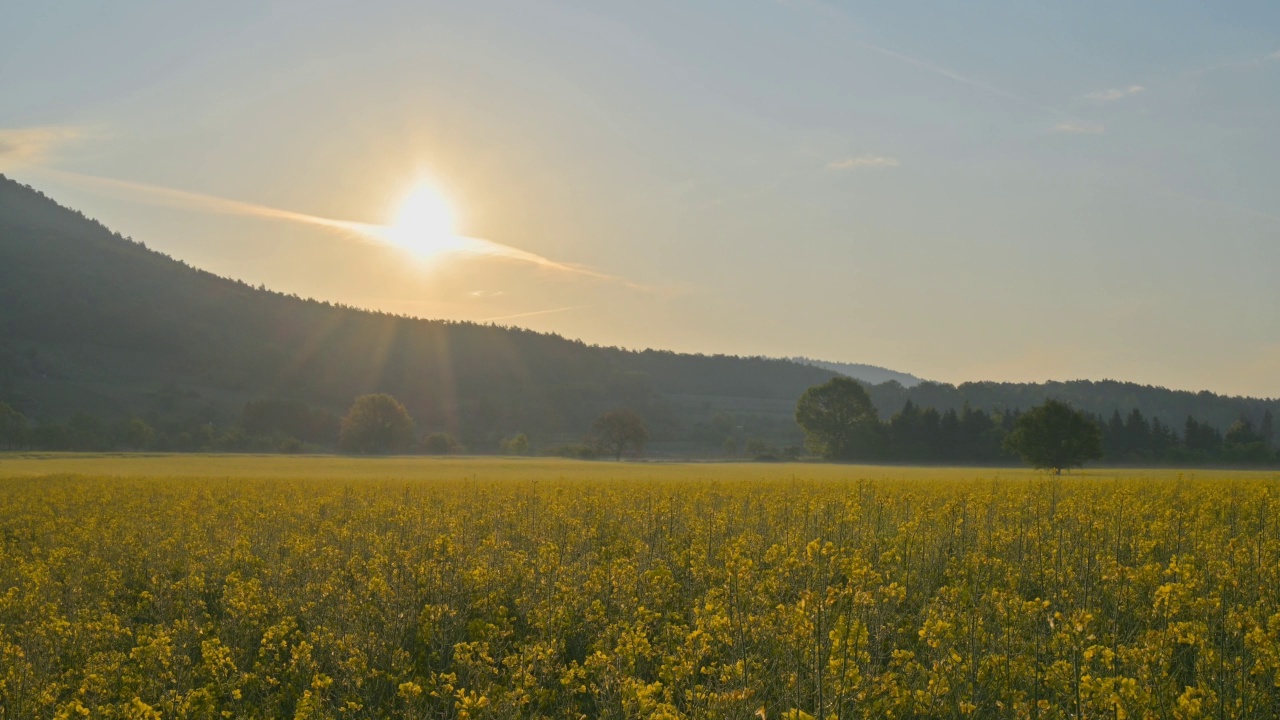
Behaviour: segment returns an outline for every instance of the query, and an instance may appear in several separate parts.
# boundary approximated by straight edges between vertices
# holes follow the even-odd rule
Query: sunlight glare
[[[391,229],[390,237],[395,244],[416,254],[428,257],[464,247],[465,241],[456,235],[453,209],[443,195],[432,184],[420,183],[402,201]]]

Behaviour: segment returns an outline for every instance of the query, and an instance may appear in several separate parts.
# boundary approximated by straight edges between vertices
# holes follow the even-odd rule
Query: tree
[[[1257,431],[1252,421],[1245,417],[1241,417],[1228,430],[1224,437],[1223,459],[1234,462],[1253,463],[1264,463],[1273,459],[1264,436]]]
[[[241,414],[241,423],[246,433],[252,436],[271,437],[293,437],[308,442],[328,445],[332,444],[339,431],[339,420],[334,414],[326,410],[312,408],[301,401],[269,398],[263,398],[246,403]]]
[[[421,441],[421,447],[423,452],[432,455],[442,455],[457,454],[462,452],[463,448],[459,442],[451,435],[447,433],[439,432],[425,435]]]
[[[620,460],[623,453],[629,448],[638,453],[642,451],[649,435],[640,415],[630,408],[618,408],[604,413],[595,420],[592,429],[596,445],[604,452],[614,455],[616,460]]]
[[[777,453],[765,440],[759,439],[751,439],[746,442],[744,448],[744,454],[748,457],[755,460],[773,460],[777,458]]]
[[[528,453],[530,447],[530,443],[525,433],[516,433],[518,434],[505,439],[501,443],[501,449],[504,454],[515,455],[523,455]]]
[[[831,459],[849,459],[874,453],[878,448],[880,425],[877,413],[866,391],[861,384],[850,378],[838,376],[823,384],[811,387],[800,397],[796,409],[796,420],[806,435],[806,445],[813,451]]]
[[[1102,458],[1102,436],[1100,427],[1084,413],[1076,410],[1066,403],[1050,399],[1021,415],[1016,422],[1013,430],[1005,439],[1006,448],[1018,453],[1032,466],[1059,474],[1065,469],[1082,466],[1084,461]]]
[[[1185,425],[1183,440],[1183,444],[1186,449],[1201,454],[1207,458],[1214,457],[1221,453],[1223,442],[1223,437],[1217,429],[1209,424],[1196,421],[1193,417],[1188,416]]]
[[[151,445],[155,438],[155,433],[152,427],[143,420],[135,417],[123,425],[120,432],[120,441],[130,450],[141,450]]]
[[[403,405],[392,396],[385,394],[371,394],[357,398],[342,421],[340,435],[340,446],[344,451],[362,453],[387,453],[403,451],[411,446],[414,440],[414,422]]]
[[[1246,417],[1242,417],[1229,428],[1224,437],[1224,444],[1231,446],[1245,446],[1264,442],[1263,436],[1257,432],[1251,420]]]
[[[6,403],[0,402],[0,444],[8,448],[15,448],[23,445],[26,439],[27,421],[23,415]]]

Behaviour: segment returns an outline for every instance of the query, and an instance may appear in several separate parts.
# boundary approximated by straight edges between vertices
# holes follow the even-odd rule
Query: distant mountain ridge
[[[577,441],[600,412],[620,405],[635,408],[649,424],[655,445],[670,454],[716,454],[731,440],[763,439],[781,446],[802,441],[793,417],[796,399],[808,388],[843,373],[864,381],[881,416],[888,419],[909,400],[921,407],[999,411],[1026,409],[1052,396],[1102,416],[1136,409],[1178,428],[1189,414],[1223,429],[1242,416],[1257,422],[1267,410],[1280,416],[1280,400],[1223,397],[1210,392],[1188,393],[1117,381],[1020,384],[983,382],[951,386],[870,365],[609,348],[522,329],[398,316],[278,293],[207,273],[136,243],[29,187],[0,176],[0,397],[35,421],[63,421],[79,411],[106,418],[142,417],[155,425],[197,434],[210,424],[225,426],[238,422],[246,402],[266,398],[287,399],[340,414],[358,394],[386,391],[403,401],[421,430],[453,432],[473,450],[495,449],[502,438],[524,431],[535,444]]]
[[[818,367],[853,378],[867,384],[876,385],[893,381],[909,388],[919,384],[925,381],[916,376],[873,365],[817,360],[801,356],[787,358],[793,362]]]

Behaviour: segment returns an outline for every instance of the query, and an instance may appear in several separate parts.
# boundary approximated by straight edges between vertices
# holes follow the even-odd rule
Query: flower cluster
[[[907,718],[1275,718],[1280,707],[1280,485],[1265,479],[856,480],[751,480],[738,481],[609,480],[605,466],[595,480],[407,481],[44,478],[6,481],[0,488],[0,718]]]

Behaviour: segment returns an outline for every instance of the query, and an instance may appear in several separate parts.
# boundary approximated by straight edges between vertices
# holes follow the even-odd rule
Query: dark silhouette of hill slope
[[[522,329],[401,317],[283,295],[204,272],[134,242],[16,182],[0,178],[0,395],[34,418],[64,418],[78,410],[117,416],[186,408],[216,418],[235,418],[244,402],[257,397],[295,398],[340,412],[359,394],[384,391],[401,399],[423,428],[449,430],[480,444],[519,430],[546,437],[577,438],[601,411],[624,404],[643,413],[658,440],[679,438],[697,422],[673,409],[668,397],[732,398],[792,403],[807,387],[832,377],[829,371],[776,359],[694,355],[600,347]],[[787,440],[799,435],[787,428]]]

